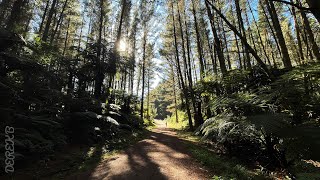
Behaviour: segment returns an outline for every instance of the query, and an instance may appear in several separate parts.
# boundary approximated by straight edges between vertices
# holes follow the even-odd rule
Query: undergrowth
[[[233,157],[231,158],[226,156],[220,155],[214,152],[203,144],[201,140],[198,136],[194,136],[191,132],[178,131],[178,135],[186,141],[186,146],[194,158],[210,170],[211,174],[215,174],[211,179],[217,179],[221,180],[226,179],[271,179],[268,175],[257,169],[251,168],[247,165],[240,162],[240,160]]]
[[[167,117],[165,120],[167,123],[167,127],[170,128],[180,130],[186,129],[189,125],[188,126],[188,121],[186,113],[180,110],[177,111],[178,115],[178,121],[177,123],[175,114],[171,114],[173,115]]]
[[[104,144],[98,144],[91,146],[86,146],[82,145],[70,147],[67,147],[65,151],[56,153],[54,160],[48,161],[43,160],[33,164],[28,168],[21,171],[15,172],[15,177],[20,177],[20,176],[33,178],[45,178],[50,177],[50,179],[66,179],[71,173],[73,177],[81,173],[90,172],[96,168],[101,162],[106,161],[118,153],[139,141],[144,137],[148,130],[137,130],[133,132],[125,132],[121,134],[120,138]]]

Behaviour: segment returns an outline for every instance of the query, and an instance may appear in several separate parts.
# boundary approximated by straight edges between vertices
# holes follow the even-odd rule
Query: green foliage
[[[187,129],[189,125],[188,126],[188,121],[186,113],[180,110],[177,111],[178,115],[178,122],[176,122],[176,117],[175,113],[170,116],[168,116],[165,120],[167,123],[167,127],[169,128],[178,129],[180,130]]]
[[[280,71],[274,71],[280,75],[272,81],[265,81],[264,75],[259,73],[259,70],[253,70],[249,76],[246,72],[242,73],[234,70],[220,81],[213,79],[215,83],[208,81],[203,83],[205,88],[212,86],[217,91],[205,92],[206,96],[210,96],[210,101],[208,107],[216,113],[216,116],[208,119],[198,128],[197,134],[201,135],[206,139],[216,141],[222,144],[231,152],[242,152],[243,146],[248,151],[253,152],[260,151],[260,156],[264,153],[274,162],[278,161],[283,166],[291,161],[302,157],[306,158],[319,159],[318,153],[320,138],[316,132],[320,131],[319,126],[319,94],[320,90],[319,85],[319,64],[310,64],[295,68],[294,70],[284,73]]]
[[[110,78],[120,69],[125,70],[130,63],[125,57],[121,58],[116,55],[112,45],[100,45],[101,49],[104,53],[104,61],[101,63],[97,55],[98,43],[89,43],[86,49],[70,47],[70,55],[62,56],[59,52],[59,48],[51,45],[46,42],[42,42],[40,38],[36,38],[31,42],[25,44],[10,37],[5,37],[11,40],[6,46],[0,49],[0,95],[1,99],[0,106],[0,111],[2,119],[0,126],[1,130],[6,126],[10,126],[15,128],[15,152],[22,155],[16,160],[21,160],[26,159],[31,156],[37,155],[40,159],[52,154],[66,144],[77,142],[91,144],[105,142],[106,139],[111,140],[120,135],[121,130],[131,132],[133,128],[140,128],[142,124],[139,119],[131,115],[133,108],[134,97],[128,95],[122,91],[111,91],[107,89],[102,96],[103,101],[108,100],[107,106],[115,100],[120,105],[119,114],[113,117],[108,116],[111,109],[104,108],[106,117],[98,114],[102,114],[101,100],[93,97],[89,88],[96,79],[98,68]],[[3,154],[4,148],[0,148]],[[113,96],[109,95],[113,92]],[[71,55],[73,51],[74,56]]]
[[[267,179],[267,178],[257,173],[256,174],[250,171],[249,169],[240,163],[235,160],[231,160],[227,158],[213,153],[207,149],[205,148],[196,146],[189,144],[188,148],[191,152],[193,156],[205,166],[211,168],[213,168],[214,173],[217,174],[212,178],[215,179]]]
[[[198,129],[197,132],[198,134],[202,134],[204,139],[215,137],[215,141],[216,140],[222,143],[226,141],[231,141],[235,139],[235,138],[240,139],[252,139],[256,136],[255,131],[253,126],[248,123],[244,117],[237,117],[231,114],[221,114],[219,115],[214,117],[206,120]]]

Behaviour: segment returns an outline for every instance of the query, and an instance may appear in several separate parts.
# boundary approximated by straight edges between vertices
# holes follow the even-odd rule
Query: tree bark
[[[173,66],[174,65],[170,65],[171,69],[173,84],[174,99],[175,114],[176,122],[177,123],[179,122],[178,113],[177,105],[176,90],[176,85]]]
[[[178,73],[179,74],[182,88],[184,97],[186,102],[185,103],[188,117],[189,127],[192,132],[194,130],[192,120],[191,113],[189,105],[188,95],[187,91],[183,78],[180,64],[179,55],[177,40],[176,31],[175,21],[174,14],[173,2],[171,2],[172,12],[173,27],[174,31],[173,35],[174,37],[174,43],[176,54],[176,61]]]
[[[53,17],[56,6],[57,0],[53,0],[52,5],[51,3],[51,8],[50,8],[47,20],[43,34],[42,39],[45,43],[47,40],[49,35],[49,31]]]
[[[181,19],[180,11],[178,6],[178,2],[177,1],[178,19],[180,27],[180,32],[182,43],[183,57],[184,65],[188,82],[189,82],[189,86],[191,99],[194,111],[194,117],[195,121],[199,124],[200,124],[204,123],[202,122],[200,117],[202,117],[201,112],[199,113],[197,110],[196,105],[195,94],[193,88],[192,78],[191,75],[190,68],[186,67],[188,66],[187,62],[187,58],[185,54],[185,45],[184,36],[183,27]],[[189,45],[189,42],[188,41],[187,46]],[[189,39],[189,37],[187,37],[185,38]],[[187,47],[188,49],[189,52],[189,47]],[[189,56],[189,54],[187,55]],[[189,58],[191,57],[187,57]]]
[[[209,6],[209,4],[213,6],[212,3],[211,3],[206,0],[206,3],[207,13],[210,20],[211,28],[213,33],[214,39],[214,46],[216,50],[220,66],[220,68],[222,75],[226,75],[227,71],[226,64],[225,65],[225,60],[223,52],[221,45],[221,41],[217,33],[217,31],[214,20],[214,17]]]
[[[250,11],[253,18],[254,23],[256,27],[258,35],[260,42],[261,45],[265,56],[268,62],[271,62],[267,52],[266,50],[266,46],[264,44],[262,39],[260,30],[257,24],[257,22],[254,16],[253,10],[252,10],[250,2],[248,0],[248,6]],[[270,64],[271,66],[271,63]]]
[[[147,37],[147,33],[146,29],[144,29],[143,42],[143,49],[142,66],[142,86],[141,99],[141,103],[140,116],[143,121],[144,102],[144,96],[145,80],[145,69],[146,53],[146,49]],[[144,28],[146,28],[145,26]]]
[[[243,18],[242,17],[240,5],[239,0],[235,0],[235,4],[238,20],[238,21],[240,32],[241,33],[243,37],[243,41],[246,41],[247,43],[247,38],[244,26]],[[244,60],[246,64],[246,67],[249,69],[251,69],[250,55],[249,54],[248,48],[244,47],[245,54],[245,58]],[[244,44],[244,42],[241,43]]]
[[[103,85],[104,74],[102,71],[101,62],[101,58],[102,40],[102,34],[104,18],[104,0],[100,0],[100,12],[99,27],[99,31],[97,45],[97,59],[96,68],[97,70],[95,80],[95,86],[94,93],[96,98],[99,99],[101,96],[102,85]]]
[[[47,12],[49,7],[50,1],[51,0],[47,0],[43,15],[42,16],[40,25],[38,33],[41,34],[43,27]]]
[[[266,6],[268,10],[271,17],[272,22],[274,27],[275,32],[279,43],[283,58],[282,59],[284,66],[287,69],[292,69],[292,66],[288,50],[283,34],[281,26],[279,20],[273,1],[267,0],[265,0]]]
[[[57,22],[56,26],[51,36],[50,42],[51,46],[54,40],[54,38],[58,30],[59,26],[61,26],[61,24],[64,13],[65,10],[68,2],[68,0],[65,0],[62,10],[59,16],[59,18]]]
[[[238,31],[235,26],[232,25],[222,13],[222,12],[215,7],[210,1],[206,0],[205,0],[207,5],[212,5],[211,6],[218,14],[226,23],[233,32],[242,40],[244,39],[243,37]],[[249,51],[252,55],[257,61],[261,67],[269,76],[269,77],[273,77],[272,76],[268,69],[266,65],[258,55],[256,51],[247,43],[246,41],[244,45],[248,48]],[[210,15],[209,16],[211,22],[213,18],[211,12]],[[212,10],[208,9],[209,7],[207,6],[207,9],[210,11]]]
[[[196,36],[197,48],[199,57],[200,69],[200,80],[202,80],[205,76],[205,72],[204,65],[203,60],[204,62],[203,56],[201,44],[200,32],[199,31],[197,18],[196,13],[194,0],[192,0],[192,9],[194,20],[194,27],[196,32]]]
[[[313,53],[317,60],[318,61],[320,61],[320,56],[319,47],[316,42],[314,36],[314,35],[311,28],[310,23],[304,11],[301,11],[301,16],[303,20],[305,28],[309,41],[311,44],[311,48]]]
[[[10,31],[16,32],[18,31],[17,27],[20,26],[21,19],[23,15],[24,12],[23,9],[28,3],[28,0],[16,0],[13,4],[11,11],[6,24],[6,28]]]

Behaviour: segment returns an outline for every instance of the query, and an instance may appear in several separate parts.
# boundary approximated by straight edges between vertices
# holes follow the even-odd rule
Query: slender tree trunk
[[[149,123],[150,121],[150,112],[149,114],[150,108],[149,110],[150,106],[150,71],[149,73],[150,69],[149,68],[151,67],[148,67],[148,78],[147,85],[148,83],[147,96],[147,116]]]
[[[265,3],[271,17],[277,38],[279,42],[280,47],[283,57],[282,62],[283,60],[284,67],[287,69],[292,69],[292,66],[286,43],[284,38],[282,30],[278,17],[276,10],[274,6],[273,1],[269,0],[265,0]]]
[[[206,31],[206,35],[208,46],[209,51],[210,55],[210,57],[213,67],[213,73],[216,74],[216,69],[215,71],[216,66],[215,68],[215,62],[214,64],[215,60],[215,59],[213,51],[212,44],[210,42],[209,33],[210,32]]]
[[[319,47],[316,42],[314,36],[314,35],[311,28],[310,23],[304,11],[301,11],[301,16],[303,20],[305,28],[309,41],[310,42],[312,51],[318,62],[319,60],[320,62],[320,56]],[[314,3],[311,0],[308,1],[311,3]],[[316,4],[312,4],[314,5]],[[319,14],[320,16],[320,13]]]
[[[261,35],[260,29],[257,24],[257,22],[254,16],[253,10],[252,10],[250,2],[248,0],[248,6],[250,11],[253,18],[253,20],[257,30],[259,39],[260,41],[260,43],[262,47],[262,49],[266,58],[269,63],[270,61],[270,59],[266,50],[266,48],[263,42]]]
[[[186,73],[186,79],[185,81],[186,83],[188,79],[189,84],[190,94],[192,103],[194,110],[195,116],[194,114],[195,121],[200,121],[201,123],[201,119],[198,117],[203,116],[197,112],[196,105],[195,94],[192,85],[192,78],[189,70],[191,69],[186,66],[188,66],[187,62],[187,56],[186,58],[184,35],[183,27],[181,19],[181,17],[179,7],[177,2],[178,18],[179,23],[180,27],[180,33],[182,42],[183,58],[184,65]],[[189,44],[189,42],[188,43],[187,41],[187,47]],[[186,37],[188,41],[189,37]],[[190,50],[188,46],[188,51]],[[189,54],[187,55],[189,56]],[[188,35],[188,32],[187,33]],[[191,57],[188,57],[189,58]]]
[[[144,25],[144,29],[143,42],[143,49],[142,66],[142,86],[141,99],[141,103],[140,116],[143,121],[144,102],[144,96],[145,80],[145,71],[146,51],[147,35],[146,27],[145,26],[147,25]]]
[[[295,7],[292,7],[292,14],[294,19],[296,34],[298,45],[298,51],[300,62],[301,65],[301,61],[304,61],[304,55],[302,47],[302,43],[300,33],[301,35],[301,31],[298,18],[297,19],[297,15]],[[295,1],[291,0],[291,3],[295,3],[293,2]]]
[[[200,33],[199,31],[197,18],[196,13],[194,0],[190,0],[192,1],[192,9],[194,20],[194,27],[196,32],[196,36],[197,48],[199,57],[200,69],[200,80],[202,80],[205,76],[205,72],[204,65],[203,60],[204,62],[202,51],[201,42]]]
[[[189,73],[188,71],[187,64],[187,60],[185,48],[185,41],[184,36],[182,23],[181,18],[180,11],[179,7],[178,2],[176,2],[178,14],[178,18],[180,34],[182,43],[181,42],[183,54],[181,55],[183,55],[184,69],[184,70],[186,74],[185,79],[186,81],[187,77],[189,78],[188,73]],[[189,79],[187,79],[189,80],[191,79]]]
[[[66,52],[68,39],[69,33],[70,21],[70,17],[68,20],[68,22],[67,29],[64,43],[63,55],[64,57]]]
[[[102,71],[101,62],[101,58],[102,40],[102,36],[104,17],[104,0],[100,0],[100,11],[99,28],[98,40],[97,45],[98,43],[97,52],[97,66],[96,64],[97,71],[95,79],[95,87],[94,92],[95,96],[98,100],[99,97],[100,99],[102,86],[103,84],[104,74]]]
[[[45,27],[42,38],[43,41],[46,42],[48,38],[49,34],[49,31],[53,17],[55,10],[57,2],[57,0],[53,0],[52,5],[51,3],[51,8],[50,8],[48,16]]]
[[[126,0],[122,0],[122,8],[121,12],[119,25],[117,34],[116,45],[115,47],[117,48],[119,47],[119,43],[121,38],[122,28],[123,23],[124,15],[126,8]]]
[[[208,16],[210,20],[211,28],[213,33],[214,39],[214,46],[216,50],[218,58],[220,64],[220,68],[222,75],[226,75],[227,71],[226,64],[225,65],[225,60],[223,52],[221,45],[221,42],[219,37],[217,33],[217,31],[214,20],[214,17],[209,6],[208,1],[206,1],[206,5]]]
[[[58,30],[59,26],[61,26],[62,19],[64,15],[64,12],[66,8],[68,1],[69,0],[65,0],[62,10],[60,14],[54,30],[53,31],[52,35],[51,36],[50,42],[51,46],[54,40],[54,38]]]
[[[47,0],[43,15],[42,16],[40,25],[38,33],[41,34],[41,31],[42,33],[44,23],[48,9],[50,4],[50,0]]]
[[[235,4],[238,20],[238,21],[240,32],[241,33],[243,37],[243,41],[246,41],[247,43],[247,39],[246,32],[244,26],[243,18],[242,17],[240,5],[239,0],[235,0]],[[249,54],[248,47],[247,49],[244,45],[245,58],[244,60],[246,64],[246,67],[249,69],[251,69],[250,55]],[[241,43],[244,44],[244,42]]]
[[[225,32],[226,32],[224,28],[223,22],[221,20],[221,28],[218,24],[219,30],[219,31],[223,33],[222,37],[223,36],[224,44],[226,51],[225,51],[226,53],[228,66],[230,71],[232,68],[231,63],[230,54],[229,50],[228,45],[226,34]]]
[[[136,90],[137,97],[139,94],[140,83],[141,79],[140,81],[141,77],[141,69],[142,71],[141,64],[141,63],[140,60],[138,64],[139,68],[138,72],[137,85],[137,92]]]
[[[218,14],[226,23],[233,32],[242,40],[245,39],[242,36],[238,31],[228,20],[222,13],[220,10],[215,7],[212,3],[207,0],[205,0],[207,5],[207,9],[211,12],[211,11],[208,6],[210,4],[211,6]],[[252,55],[257,61],[261,67],[269,76],[270,77],[271,75],[266,65],[258,55],[256,51],[255,51],[246,41],[244,45],[248,48],[249,51]],[[210,18],[213,19],[212,16],[212,15],[210,12],[211,16],[209,15]]]
[[[78,48],[78,54],[79,54],[81,46],[82,37],[84,25],[84,20],[83,18],[81,25],[80,33],[79,37],[78,46],[77,50]]]
[[[176,92],[176,85],[174,72],[173,65],[170,65],[171,69],[173,84],[174,99],[175,114],[176,122],[177,123],[179,122],[178,115],[177,103]]]
[[[236,42],[237,52],[239,60],[240,69],[243,69],[242,61],[241,57],[239,44],[237,35],[234,33],[234,35]]]
[[[194,131],[193,130],[193,125],[192,121],[191,112],[190,110],[188,96],[185,84],[183,78],[180,64],[179,55],[177,40],[176,32],[176,28],[174,14],[173,2],[171,2],[172,8],[172,15],[173,23],[174,35],[174,43],[176,54],[176,61],[178,73],[179,74],[182,88],[184,97],[186,102],[185,102],[188,118],[189,126],[190,130]]]
[[[133,39],[133,43],[132,50],[133,48],[132,53],[132,57],[133,63],[130,65],[132,65],[132,69],[131,72],[132,70],[131,77],[131,95],[133,95],[133,88],[134,82],[135,72],[135,68],[136,54],[135,55],[136,49],[136,35],[134,35]]]

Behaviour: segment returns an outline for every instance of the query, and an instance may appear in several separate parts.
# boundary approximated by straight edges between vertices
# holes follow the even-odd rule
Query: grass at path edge
[[[184,140],[189,151],[196,160],[200,162],[203,166],[207,167],[214,176],[211,178],[217,180],[237,179],[241,180],[254,179],[271,179],[266,175],[262,174],[260,170],[252,170],[248,168],[244,165],[238,162],[236,159],[224,157],[215,153],[211,151],[205,146],[201,144],[199,137],[194,135],[190,132],[182,131],[177,131],[179,137]]]

